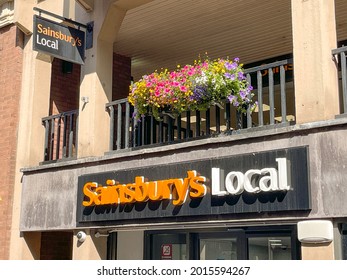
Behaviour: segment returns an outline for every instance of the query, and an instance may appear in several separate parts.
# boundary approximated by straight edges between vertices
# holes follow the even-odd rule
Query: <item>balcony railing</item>
[[[75,158],[77,154],[77,149],[78,113],[78,109],[73,111],[65,112],[60,114],[49,116],[42,119],[42,123],[45,128],[45,138],[44,157],[44,161],[47,162],[55,161],[59,160]]]
[[[346,114],[347,112],[347,64],[346,60],[347,46],[345,46],[333,50],[332,53],[335,58],[337,58],[337,67],[341,70],[339,74],[340,75],[339,80],[341,80],[340,87],[341,113]]]
[[[259,103],[256,109],[252,114],[249,108],[246,115],[239,114],[236,109],[227,102],[213,105],[206,111],[188,111],[177,117],[168,114],[164,114],[162,120],[158,121],[152,116],[143,116],[140,122],[136,123],[132,117],[134,109],[126,99],[116,100],[105,105],[110,115],[110,150],[119,150],[150,145],[170,144],[171,143],[216,136],[220,134],[229,134],[238,133],[242,130],[269,125],[288,125],[295,120],[294,113],[294,105],[288,106],[288,103],[294,104],[293,76],[291,71],[293,70],[292,59],[286,59],[281,61],[246,69],[245,73],[249,82],[254,88],[254,100]]]

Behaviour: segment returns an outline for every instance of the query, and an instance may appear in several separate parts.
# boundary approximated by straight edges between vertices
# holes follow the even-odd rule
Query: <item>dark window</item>
[[[72,260],[72,255],[73,233],[71,232],[42,232],[41,237],[40,260]]]

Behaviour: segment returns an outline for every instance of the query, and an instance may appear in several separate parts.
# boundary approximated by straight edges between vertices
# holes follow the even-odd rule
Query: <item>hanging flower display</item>
[[[239,62],[239,58],[230,59],[220,59],[212,60],[207,59],[195,61],[193,65],[185,65],[183,68],[178,65],[176,70],[171,72],[166,69],[160,72],[156,71],[152,74],[143,76],[140,80],[131,85],[128,99],[135,109],[134,115],[137,120],[143,115],[150,113],[157,119],[160,119],[162,111],[167,110],[174,114],[178,115],[185,111],[200,110],[198,111],[206,110],[212,105],[227,100],[244,114],[248,106],[255,107],[252,101],[252,87],[248,83],[241,64]]]

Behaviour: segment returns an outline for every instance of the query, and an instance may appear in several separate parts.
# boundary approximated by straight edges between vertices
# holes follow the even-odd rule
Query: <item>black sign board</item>
[[[84,64],[85,42],[85,32],[78,29],[54,22],[36,15],[34,15],[33,38],[33,49],[39,52],[43,52],[45,53],[64,60],[79,64]]]
[[[77,223],[91,222],[112,221],[113,224],[131,222],[146,218],[186,217],[226,214],[253,213],[280,211],[310,210],[310,200],[308,170],[308,147],[298,147],[287,149],[217,158],[174,164],[166,164],[138,169],[85,175],[79,177],[78,184]],[[205,178],[206,193],[202,196],[198,197],[187,196],[185,201],[179,205],[174,205],[173,200],[167,199],[149,200],[145,202],[125,203],[112,203],[104,205],[95,205],[83,206],[83,200],[86,204],[92,200],[84,194],[85,187],[92,182],[101,185],[106,189],[107,182],[117,182],[125,186],[136,181],[136,177],[142,176],[150,181],[165,180],[172,178],[182,178],[182,183],[190,174],[186,172],[194,170]],[[215,174],[219,174],[221,180],[216,180]],[[230,179],[228,188],[223,182],[227,183]],[[261,184],[263,189],[258,189]]]

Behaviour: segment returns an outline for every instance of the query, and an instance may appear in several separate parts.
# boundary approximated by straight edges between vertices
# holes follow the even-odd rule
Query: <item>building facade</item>
[[[1,146],[1,174],[5,187],[0,190],[1,259],[133,259],[346,259],[347,249],[346,235],[347,213],[346,202],[347,128],[347,76],[346,72],[347,4],[342,0],[221,1],[121,0],[36,1],[2,0],[0,4],[0,36]],[[130,85],[146,74],[191,63],[203,54],[213,58],[240,58],[257,104],[256,110],[239,113],[227,102],[212,105],[208,110],[185,112],[178,116],[165,112],[159,121],[150,115],[142,116],[140,122],[135,121],[133,108],[127,99]]]

